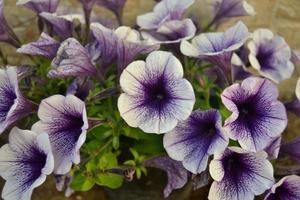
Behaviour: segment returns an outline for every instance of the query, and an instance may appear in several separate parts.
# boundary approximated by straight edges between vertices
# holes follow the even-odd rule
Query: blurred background
[[[253,17],[244,17],[240,19],[234,19],[221,26],[220,31],[224,29],[238,20],[243,20],[248,26],[251,31],[260,28],[269,28],[274,32],[284,37],[293,50],[300,50],[300,0],[247,0],[255,9],[257,14]],[[109,199],[126,200],[156,200],[163,199],[162,195],[162,191],[166,182],[166,176],[161,172],[157,170],[152,172],[153,176],[148,177],[138,182],[127,183],[120,189],[114,191],[98,187],[96,187],[91,191],[82,194],[78,192],[69,198],[64,198],[63,194],[56,191],[53,179],[51,176],[48,181],[34,192],[33,199],[38,200],[42,199],[49,200],[62,200],[66,199],[79,200],[104,200]],[[5,0],[5,15],[9,23],[14,29],[16,33],[21,39],[24,44],[38,39],[39,35],[37,28],[37,18],[33,12],[23,7],[16,6],[16,0]],[[127,0],[125,7],[123,19],[124,19],[124,25],[135,26],[137,15],[150,11],[155,4],[155,0]],[[209,7],[209,0],[196,0],[189,13],[203,25],[208,24],[211,18]],[[193,199],[204,200],[207,196],[205,188],[198,191],[192,192],[191,184],[170,196],[170,199],[182,200],[187,199]],[[283,82],[280,86],[281,96],[281,100],[287,101],[293,97],[297,79],[300,75],[300,70],[298,65],[295,69],[295,74],[292,79]],[[10,65],[29,64],[30,60],[24,60],[24,57],[15,53],[15,49],[5,44],[1,43],[0,47],[7,57]],[[289,114],[290,123],[283,136],[289,140],[300,134],[300,121],[296,116]],[[61,0],[60,8],[61,12],[70,11],[74,13],[82,13],[77,0]],[[102,8],[97,7],[94,10],[94,16],[102,16],[106,18],[114,18],[113,14]]]

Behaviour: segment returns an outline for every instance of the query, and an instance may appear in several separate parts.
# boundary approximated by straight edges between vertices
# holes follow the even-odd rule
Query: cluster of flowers
[[[273,167],[270,160],[277,158],[280,150],[300,160],[299,146],[300,138],[288,144],[281,145],[282,134],[288,124],[286,109],[299,114],[300,80],[296,92],[297,99],[285,105],[278,100],[278,90],[276,84],[291,77],[294,70],[294,64],[299,62],[300,55],[292,51],[283,38],[266,29],[258,29],[251,34],[243,23],[239,22],[224,32],[205,33],[213,26],[217,26],[231,17],[254,15],[254,8],[244,0],[211,0],[214,16],[211,23],[205,28],[197,27],[191,19],[184,17],[185,11],[193,4],[195,0],[161,0],[154,8],[153,12],[138,16],[137,21],[140,32],[124,25],[114,30],[104,26],[91,17],[91,12],[94,5],[104,6],[115,14],[120,24],[125,0],[80,0],[84,10],[84,15],[66,15],[56,12],[60,0],[18,0],[17,4],[22,5],[37,13],[43,31],[37,41],[23,45],[7,23],[3,15],[3,0],[0,0],[1,33],[0,40],[17,47],[17,52],[33,56],[42,56],[52,61],[52,68],[48,74],[49,78],[76,77],[66,96],[58,95],[50,96],[37,105],[23,96],[18,84],[27,74],[26,68],[9,66],[0,70],[0,133],[11,127],[15,122],[33,112],[38,112],[39,121],[34,124],[31,130],[11,129],[9,136],[9,143],[1,147],[0,154],[0,174],[6,181],[2,194],[3,199],[30,199],[33,189],[41,185],[49,174],[64,175],[70,171],[73,164],[80,164],[80,148],[84,144],[87,132],[93,125],[93,121],[88,119],[84,100],[88,94],[88,84],[82,83],[82,77],[92,77],[101,82],[105,82],[105,74],[112,64],[117,63],[117,77],[123,93],[118,97],[118,108],[121,116],[129,126],[141,128],[145,133],[164,134],[163,145],[168,155],[173,161],[166,157],[161,157],[145,163],[145,165],[168,169],[169,183],[164,192],[167,197],[172,190],[183,187],[188,180],[188,172],[196,175],[206,173],[209,163],[209,173],[213,180],[208,199],[215,200],[253,200],[254,196],[266,193],[265,200],[280,199],[300,200],[300,176],[288,175],[275,183]],[[222,104],[232,113],[222,125],[222,114],[216,109],[193,111],[196,98],[192,85],[184,76],[182,64],[173,54],[180,56],[191,57],[212,64],[213,73],[217,75],[224,89],[221,95]],[[138,55],[149,54],[145,61],[134,61]],[[162,46],[174,50],[174,54],[158,49]],[[81,24],[85,25],[84,33],[77,31]]]

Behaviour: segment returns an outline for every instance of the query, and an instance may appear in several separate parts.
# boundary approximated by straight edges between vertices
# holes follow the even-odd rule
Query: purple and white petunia
[[[283,178],[277,183],[273,185],[273,186],[266,196],[264,200],[299,200],[300,198],[300,177],[295,175],[291,175]]]
[[[18,48],[20,47],[21,43],[16,35],[12,29],[8,24],[4,15],[4,0],[0,0],[0,40],[1,42],[5,42],[10,44]]]
[[[192,40],[192,44],[186,41],[182,41],[180,49],[183,54],[187,56],[199,58],[207,61],[218,66],[223,69],[223,70],[231,81],[231,62],[233,53],[243,45],[247,41],[250,36],[247,26],[241,22],[238,22],[237,24],[222,33],[204,33],[197,36]]]
[[[35,104],[28,100],[22,95],[18,85],[18,72],[16,67],[9,67],[6,69],[0,69],[0,133],[1,133],[14,123],[20,119],[33,112],[36,111],[37,107]]]
[[[45,20],[48,25],[51,26],[51,27],[54,33],[59,36],[62,40],[72,37],[74,29],[73,20],[63,16],[59,16],[55,13],[42,12],[39,16],[44,20]]]
[[[286,42],[285,42],[284,38],[279,36],[275,36],[270,30],[266,29],[257,29],[253,34],[253,39],[248,43],[248,47],[250,51],[249,58],[250,63],[254,69],[258,71],[260,75],[270,79],[275,82],[278,83],[283,80],[290,78],[292,75],[294,70],[294,66],[291,60],[292,52],[290,48]]]
[[[183,15],[186,9],[188,9],[194,2],[194,0],[163,0],[157,4],[154,8],[153,12],[147,13],[143,15],[137,17],[137,23],[141,28],[143,30],[149,30],[147,31],[143,31],[142,34],[144,38],[151,39],[158,43],[178,43],[182,40],[190,39],[194,36],[196,32],[196,28],[194,24],[191,19],[183,19]]]
[[[167,156],[158,156],[145,161],[144,162],[143,164],[147,167],[151,167],[156,168],[163,170],[167,173],[168,178],[168,182],[164,190],[164,197],[166,198],[170,195],[173,190],[181,188],[187,183],[188,179],[188,172],[182,165],[182,163],[177,161],[173,160]]]
[[[47,58],[52,60],[56,55],[59,47],[60,47],[60,43],[45,33],[43,32],[38,40],[34,42],[20,46],[22,47],[18,49],[17,52],[20,53],[37,56],[43,56]]]
[[[118,108],[122,117],[127,123],[129,126],[141,128],[144,132],[161,134],[172,130],[176,126],[178,122],[187,119],[191,113],[195,102],[195,95],[192,86],[187,80],[183,78],[183,69],[179,60],[169,52],[159,51],[151,52],[144,63],[144,61],[136,61],[130,64],[122,73],[120,79],[120,84],[123,91],[124,91],[118,99]]]
[[[57,53],[56,57],[52,60],[52,69],[49,71],[48,76],[52,78],[60,77],[77,76],[88,76],[88,75],[92,76],[97,74],[97,70],[93,63],[92,64],[92,59],[87,49],[82,46],[75,38],[69,38],[62,43],[57,52]]]
[[[2,198],[6,200],[30,200],[34,188],[38,187],[46,180],[46,176],[52,173],[54,166],[54,161],[48,136],[45,132],[39,135],[34,132],[27,130],[22,130],[15,127],[11,131],[9,135],[9,143],[1,147],[0,152],[0,174],[6,182],[2,192]]]
[[[52,13],[56,12],[58,5],[60,0],[17,0],[17,5],[21,5],[26,7],[39,14],[39,13],[43,12],[47,12]]]
[[[222,128],[222,122],[220,113],[217,110],[213,109],[212,110],[204,111],[199,110],[195,111],[190,115],[188,119],[182,122],[179,122],[177,126],[171,131],[165,134],[163,140],[164,146],[169,156],[173,159],[178,161],[182,161],[184,167],[191,172],[195,174],[201,173],[206,169],[208,161],[210,155],[217,153],[223,152],[226,148],[229,142],[228,137],[223,133]]]
[[[264,150],[268,155],[268,159],[270,160],[274,160],[278,158],[281,147],[281,145],[282,137],[280,136],[281,137],[274,138],[267,146]]]
[[[154,30],[159,28],[164,23],[168,21],[177,20],[182,20],[184,12],[194,3],[194,0],[164,0],[155,5],[153,12],[147,13],[143,15],[138,16],[137,19],[137,23],[142,29],[147,30]]]
[[[213,159],[210,164],[209,169],[211,175],[214,180],[209,192],[208,200],[253,200],[255,195],[259,195],[263,193],[270,188],[271,188],[274,183],[273,172],[273,167],[271,163],[267,160],[267,154],[263,151],[258,153],[248,152],[240,148],[236,147],[230,147],[224,152],[220,154],[215,154]]]
[[[160,48],[160,44],[155,44],[151,39],[143,40],[139,32],[126,26],[121,26],[115,30],[115,33],[118,39],[117,48],[118,64],[119,72],[121,73],[126,66],[133,61],[138,55],[143,54],[147,54]]]
[[[255,11],[253,7],[249,4],[248,4],[246,0],[212,0],[211,3],[213,10],[213,14],[214,16],[212,22],[213,23],[218,25],[223,22],[233,17],[247,16],[251,16],[255,15]]]
[[[94,41],[87,46],[87,47],[89,51],[92,56],[93,61],[100,64],[102,71],[106,71],[111,64],[117,59],[117,52],[118,38],[114,31],[104,26],[99,23],[92,23],[90,27],[92,33],[94,38]]]
[[[236,140],[239,142],[242,148],[251,151],[259,151],[264,149],[275,138],[280,137],[287,124],[287,116],[285,108],[281,102],[277,100],[278,96],[278,89],[271,81],[261,78],[255,77],[251,77],[246,79],[240,84],[237,83],[230,86],[224,90],[221,96],[223,104],[225,105],[228,110],[232,112],[231,116],[225,121],[224,128],[231,139]]]
[[[73,163],[77,165],[80,161],[80,155],[79,151],[84,142],[86,138],[86,134],[88,127],[87,113],[86,112],[85,103],[78,98],[73,95],[67,95],[66,97],[61,95],[55,95],[43,100],[40,105],[38,112],[39,121],[33,125],[32,130],[38,133],[42,133],[44,132],[48,133],[55,161],[54,174],[66,174],[70,170]]]

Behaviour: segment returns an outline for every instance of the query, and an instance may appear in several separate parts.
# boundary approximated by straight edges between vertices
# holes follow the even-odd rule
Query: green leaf
[[[123,182],[123,177],[121,176],[109,173],[101,173],[97,175],[95,179],[97,185],[109,187],[109,188],[114,189],[121,187]]]
[[[99,160],[97,166],[99,168],[102,170],[110,169],[118,166],[117,156],[113,153],[112,152],[108,152],[104,154],[103,154]]]
[[[95,182],[92,178],[88,177],[85,177],[82,173],[78,173],[73,176],[73,180],[70,186],[72,186],[70,187],[76,191],[88,191],[94,186]]]

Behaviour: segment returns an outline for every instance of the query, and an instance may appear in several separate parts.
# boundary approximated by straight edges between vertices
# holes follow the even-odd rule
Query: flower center
[[[242,119],[246,119],[250,117],[252,117],[256,114],[256,110],[255,105],[252,101],[249,101],[238,105],[239,114],[239,118]]]
[[[146,84],[145,89],[145,103],[148,105],[155,107],[161,107],[167,103],[169,101],[170,97],[169,91],[168,91],[166,87],[167,81],[164,77],[160,77],[159,79],[154,82],[153,82]]]
[[[273,52],[272,49],[268,49],[264,46],[260,46],[258,50],[258,52],[256,56],[258,61],[259,62],[262,69],[262,70],[265,69],[271,69],[273,68],[271,60]]]

